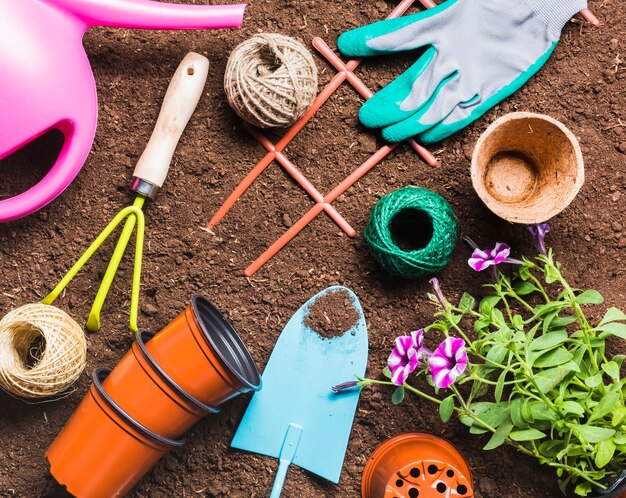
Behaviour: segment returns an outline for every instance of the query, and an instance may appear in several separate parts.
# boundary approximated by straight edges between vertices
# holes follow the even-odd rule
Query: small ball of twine
[[[227,98],[234,111],[247,122],[261,128],[286,127],[296,122],[311,105],[317,93],[317,68],[312,56],[302,43],[290,37],[272,33],[263,33],[254,36],[237,46],[229,57],[225,73],[224,86]]]
[[[63,311],[53,306],[37,303],[23,306],[12,311],[0,321],[0,387],[15,396],[26,398],[42,398],[56,395],[62,392],[78,379],[86,364],[86,338],[81,326]]]
[[[384,269],[392,274],[407,278],[412,278],[434,274],[447,265],[456,244],[457,232],[457,222],[452,208],[443,197],[426,189],[409,186],[397,190],[381,198],[372,212],[364,234],[366,241],[373,256]],[[405,250],[398,246],[397,234],[393,234],[392,225],[399,215],[410,219],[406,225],[427,235],[432,235],[422,248],[411,250]]]

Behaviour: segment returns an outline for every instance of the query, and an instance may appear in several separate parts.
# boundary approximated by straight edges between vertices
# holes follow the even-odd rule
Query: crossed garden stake
[[[226,214],[257,178],[273,161],[277,161],[296,182],[303,188],[316,204],[295,223],[249,266],[245,269],[244,274],[248,277],[253,275],[308,225],[314,219],[323,211],[350,237],[354,237],[357,233],[332,205],[334,201],[387,156],[400,144],[396,143],[384,145],[324,197],[303,174],[285,155],[283,151],[321,107],[325,104],[336,90],[346,81],[366,100],[372,97],[373,92],[353,73],[363,58],[350,60],[345,65],[320,37],[316,37],[312,40],[314,46],[338,72],[318,95],[309,109],[286,133],[275,145],[256,128],[244,123],[245,127],[258,142],[267,150],[267,154],[261,160],[245,177],[221,206],[207,225],[211,230]],[[408,139],[409,145],[431,166],[438,166],[438,160],[427,150],[413,139]],[[387,19],[400,17],[414,4],[416,0],[402,0]],[[581,12],[586,21],[598,26],[600,21],[588,10]],[[437,5],[430,0],[419,0],[428,9]]]

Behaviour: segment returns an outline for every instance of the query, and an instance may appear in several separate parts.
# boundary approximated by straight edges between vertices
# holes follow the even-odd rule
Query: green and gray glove
[[[363,105],[359,114],[360,120],[368,128],[382,128],[383,137],[390,142],[397,142],[416,135],[424,143],[436,142],[460,130],[484,114],[488,110],[520,88],[546,62],[558,42],[563,27],[573,15],[587,7],[587,0],[449,0],[434,8],[413,15],[382,21],[346,32],[340,36],[338,42],[339,50],[346,55],[356,57],[395,53],[423,47],[429,47],[419,60],[404,73],[376,94]]]

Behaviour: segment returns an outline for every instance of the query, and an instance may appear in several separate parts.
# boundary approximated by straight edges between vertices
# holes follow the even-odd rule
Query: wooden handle
[[[177,69],[167,89],[157,122],[147,145],[137,164],[133,173],[134,177],[145,181],[157,187],[161,187],[167,175],[174,151],[183,132],[201,97],[208,74],[209,62],[207,58],[199,54],[190,52],[185,57]]]

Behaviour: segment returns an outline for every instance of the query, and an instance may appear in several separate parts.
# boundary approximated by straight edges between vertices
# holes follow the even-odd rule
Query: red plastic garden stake
[[[282,153],[287,146],[306,124],[346,79],[364,98],[369,99],[373,94],[353,72],[360,63],[362,59],[352,60],[345,64],[341,60],[324,42],[321,38],[314,38],[313,45],[338,71],[334,78],[325,86],[306,113],[290,128],[277,144],[274,144],[258,130],[249,125],[245,125],[248,130],[268,152],[264,157],[245,177],[221,206],[207,225],[212,229],[224,216],[262,172],[275,160],[285,169],[316,203],[310,211],[295,224],[253,263],[244,273],[249,277],[255,272],[292,239],[319,214],[324,210],[348,236],[354,237],[357,233],[330,203],[334,200],[391,152],[398,144],[384,146],[379,150],[327,195],[324,198],[295,165]],[[438,165],[437,159],[426,149],[410,138],[408,144],[432,166]],[[403,0],[390,15],[389,18],[400,17],[416,0]],[[430,8],[436,5],[431,0],[420,0],[422,4]]]

